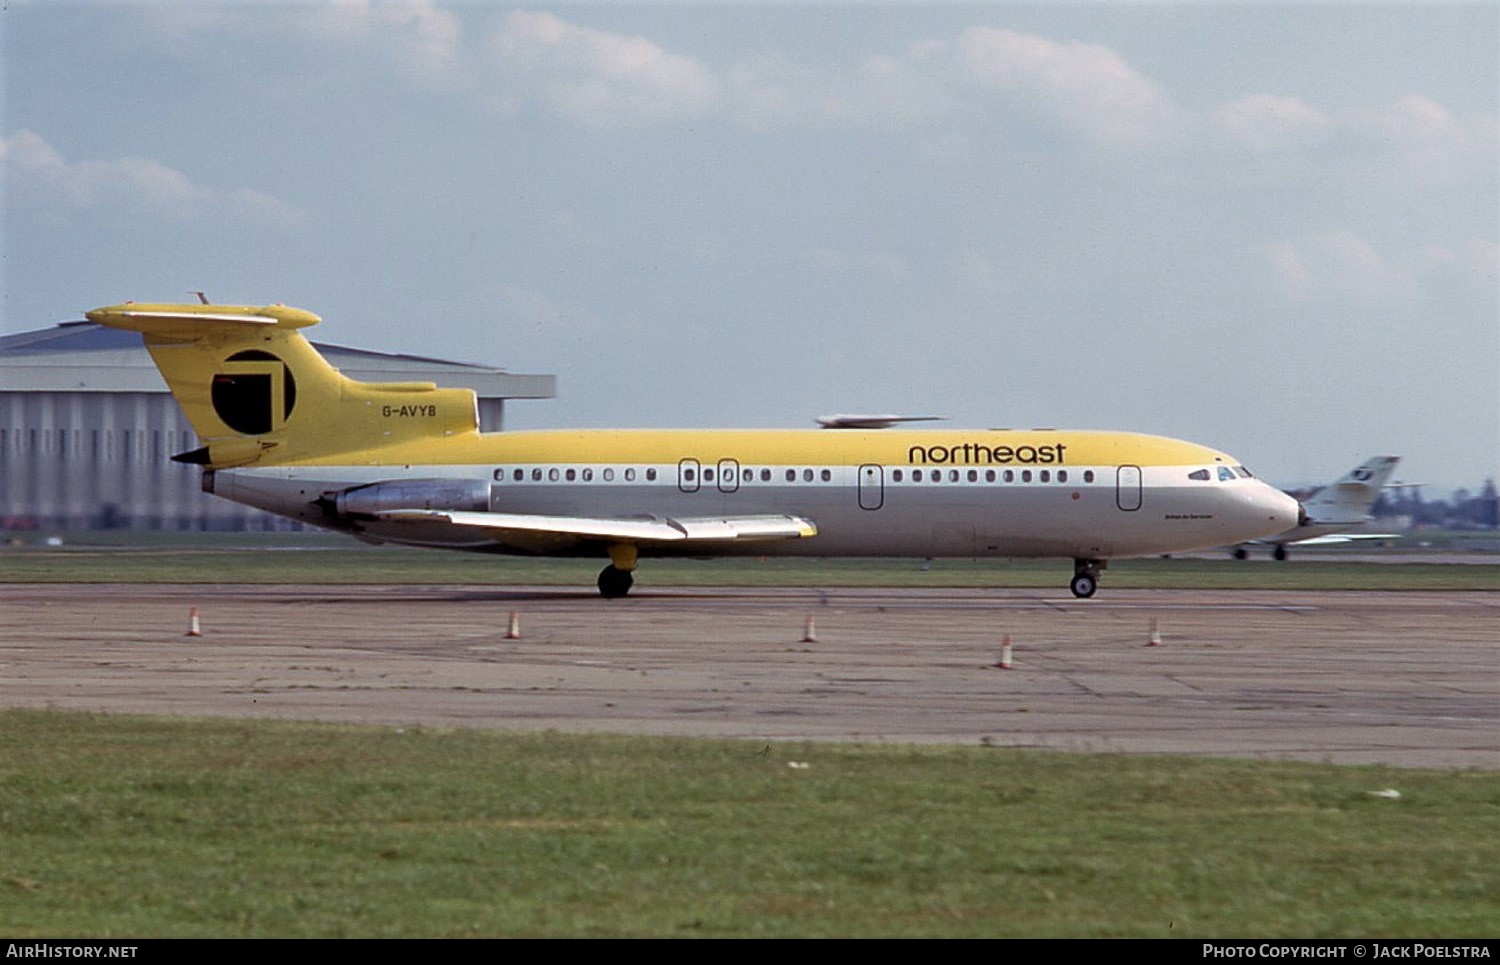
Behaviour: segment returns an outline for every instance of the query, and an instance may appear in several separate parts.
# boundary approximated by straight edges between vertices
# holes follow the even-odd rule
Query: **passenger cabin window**
[[[646,471],[646,479],[649,481],[655,481],[657,478],[657,470],[654,468],[648,468]]]
[[[605,468],[602,473],[603,478],[605,482],[613,481],[614,477],[614,472],[613,468]]]
[[[895,469],[892,474],[893,482],[899,482],[903,481],[903,471],[899,469]]]
[[[831,470],[827,469],[823,469],[820,474],[822,482],[827,482],[831,481],[832,475]]]
[[[1085,483],[1092,483],[1095,479],[1095,473],[1091,470],[1086,470],[1084,474],[1084,479]]]
[[[627,481],[634,481],[636,477],[636,470],[633,468],[628,468],[624,470],[624,479]]]

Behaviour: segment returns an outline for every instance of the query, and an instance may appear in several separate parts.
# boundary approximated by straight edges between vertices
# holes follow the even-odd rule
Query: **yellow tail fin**
[[[476,401],[472,389],[437,388],[433,383],[361,383],[344,377],[323,358],[298,330],[321,321],[314,313],[279,305],[265,307],[126,303],[90,311],[86,317],[98,324],[141,332],[147,349],[204,446],[173,458],[217,469],[250,464],[275,465],[298,461],[344,461],[353,456],[430,439],[478,432]]]

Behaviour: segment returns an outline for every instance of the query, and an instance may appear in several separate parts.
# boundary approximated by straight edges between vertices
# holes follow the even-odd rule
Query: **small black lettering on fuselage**
[[[911,446],[908,451],[908,463],[913,464],[938,464],[982,465],[997,464],[1055,465],[1064,463],[1066,444],[1009,446],[1003,445],[994,446],[972,443],[943,446]]]
[[[437,413],[436,405],[426,404],[428,405],[404,405],[398,406],[386,405],[382,407],[382,416],[389,418],[434,418]]]

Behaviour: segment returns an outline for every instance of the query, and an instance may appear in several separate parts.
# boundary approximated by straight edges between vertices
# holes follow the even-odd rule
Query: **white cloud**
[[[1036,110],[1067,129],[1101,143],[1130,147],[1149,146],[1174,136],[1178,122],[1177,111],[1154,83],[1137,72],[1120,56],[1106,47],[1081,43],[1060,43],[1035,36],[984,27],[972,27],[962,32],[956,51],[957,60],[976,84],[1008,99],[1013,107]]]
[[[550,14],[515,11],[506,15],[487,43],[487,66],[494,74],[491,102],[512,111],[535,99],[573,121],[588,126],[613,127],[642,122],[657,122],[702,116],[715,108],[720,96],[720,83],[710,71],[691,58],[673,54],[647,39],[579,27]]]
[[[214,216],[247,217],[283,224],[301,223],[307,216],[295,206],[266,194],[243,188],[224,191],[196,184],[186,175],[153,159],[130,157],[107,161],[69,162],[41,136],[27,129],[0,141],[0,160],[16,201],[57,205],[80,210],[101,207],[118,207],[183,220]]]
[[[1348,229],[1340,230],[1253,247],[1252,252],[1263,257],[1272,268],[1285,293],[1299,300],[1319,300],[1329,298],[1352,298],[1358,300],[1371,300],[1386,296],[1402,285],[1398,275],[1369,243]]]
[[[1460,118],[1432,100],[1412,93],[1381,107],[1351,114],[1347,122],[1350,129],[1364,137],[1374,164],[1397,177],[1427,183],[1456,183],[1481,173],[1492,173],[1500,161],[1497,152],[1500,147],[1494,118]]]
[[[1253,94],[1220,107],[1212,116],[1213,123],[1231,139],[1259,153],[1309,144],[1326,133],[1330,124],[1329,118],[1295,98],[1265,94]]]
[[[1500,272],[1500,243],[1471,237],[1452,246],[1433,245],[1395,257],[1382,254],[1368,241],[1346,228],[1251,247],[1250,251],[1263,260],[1284,295],[1299,301],[1344,301],[1354,303],[1384,302],[1414,296],[1422,285],[1434,284],[1450,292],[1457,285],[1493,295]]]
[[[1500,139],[1493,116],[1459,117],[1432,100],[1412,93],[1377,107],[1325,114],[1297,98],[1267,94],[1252,94],[1221,106],[1209,115],[1210,124],[1230,143],[1246,149],[1258,161],[1273,159],[1279,164],[1297,166],[1348,185],[1383,185],[1387,187],[1443,186],[1491,176],[1499,163]]]
[[[957,102],[954,91],[914,52],[905,56],[871,55],[849,71],[830,67],[811,68],[771,55],[759,55],[740,62],[725,70],[726,112],[738,123],[756,130],[806,124],[846,127],[876,127],[920,123],[948,113]]]
[[[399,74],[430,84],[451,85],[459,81],[465,70],[462,20],[453,12],[439,8],[432,0],[397,0],[377,3],[370,0],[334,0],[317,4],[258,4],[250,6],[197,3],[177,3],[146,6],[144,13],[156,34],[184,56],[197,48],[201,38],[219,36],[239,45],[246,41],[269,42],[315,51],[319,57],[326,57],[330,48],[367,51],[393,65]]]

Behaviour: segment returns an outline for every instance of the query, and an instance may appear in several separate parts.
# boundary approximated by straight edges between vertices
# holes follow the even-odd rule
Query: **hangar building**
[[[300,528],[298,524],[200,492],[200,468],[170,461],[171,455],[197,447],[197,437],[171,396],[137,333],[115,330],[87,322],[67,322],[47,329],[0,336],[0,530],[54,529],[261,530]],[[476,390],[481,426],[486,431],[501,430],[506,400],[553,398],[556,391],[555,376],[514,374],[493,367],[313,343],[329,362],[349,377],[361,381],[429,381],[444,387],[467,387]]]

